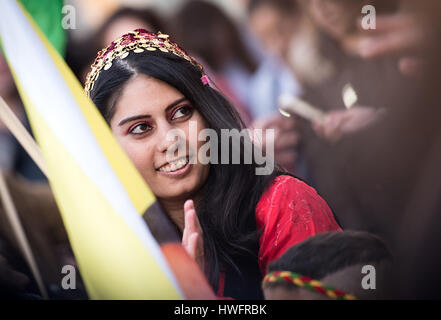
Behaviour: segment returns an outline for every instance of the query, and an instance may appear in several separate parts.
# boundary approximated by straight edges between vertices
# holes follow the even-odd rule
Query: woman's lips
[[[190,163],[189,158],[185,157],[167,164],[157,169],[158,173],[168,176],[179,176],[184,174],[188,171],[190,167]]]

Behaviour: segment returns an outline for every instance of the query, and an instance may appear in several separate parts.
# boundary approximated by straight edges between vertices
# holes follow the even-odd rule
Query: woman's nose
[[[173,127],[169,125],[163,125],[158,128],[157,134],[158,140],[157,147],[157,151],[161,153],[170,152],[174,153],[181,146],[185,140],[185,133],[181,130]]]

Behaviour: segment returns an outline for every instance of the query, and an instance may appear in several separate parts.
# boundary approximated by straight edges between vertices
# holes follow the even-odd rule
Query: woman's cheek
[[[115,137],[118,142],[123,150],[125,152],[136,168],[141,174],[145,180],[149,177],[145,175],[149,167],[153,169],[153,159],[152,152],[148,150],[153,150],[152,147],[147,145],[146,141],[142,140],[137,140],[132,137],[124,132],[114,132]]]
[[[143,175],[153,169],[153,160],[151,154],[149,154],[149,147],[147,146],[140,145],[136,143],[128,146],[127,146],[125,150],[127,154],[134,164],[135,166],[142,174]]]

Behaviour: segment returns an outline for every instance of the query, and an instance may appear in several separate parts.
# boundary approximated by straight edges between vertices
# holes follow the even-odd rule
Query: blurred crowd
[[[97,52],[119,36],[137,28],[166,33],[202,63],[213,82],[234,104],[248,128],[275,129],[275,160],[293,174],[313,186],[329,204],[343,229],[369,232],[382,238],[392,254],[394,267],[385,276],[387,298],[441,298],[438,288],[441,283],[440,267],[441,195],[441,129],[440,87],[441,67],[439,60],[441,46],[437,40],[441,33],[440,19],[441,3],[435,0],[245,0],[243,14],[234,16],[212,1],[187,0],[166,14],[152,6],[140,8],[118,7],[99,28],[87,31],[87,37],[78,38],[70,34],[66,52],[66,61],[82,84]],[[0,121],[0,169],[8,175],[8,182],[30,239],[40,265],[60,266],[73,257],[54,202],[50,208],[39,209],[41,193],[53,203],[52,195],[44,189],[45,179],[4,125]],[[18,251],[17,245],[0,204],[0,269],[12,272],[12,276],[0,270],[0,282],[18,292],[26,285],[37,293],[33,279]],[[27,127],[25,114],[11,75],[4,60],[0,55],[0,94]],[[323,112],[324,116],[312,121],[293,114],[289,117],[280,113],[279,98],[286,95],[300,99]],[[365,5],[373,5],[376,15],[375,28],[365,30],[362,23],[367,14],[361,12]],[[57,283],[56,271],[42,267],[46,283]],[[37,219],[32,213],[49,212]],[[61,294],[54,286],[51,295]],[[347,241],[359,241],[348,236]]]

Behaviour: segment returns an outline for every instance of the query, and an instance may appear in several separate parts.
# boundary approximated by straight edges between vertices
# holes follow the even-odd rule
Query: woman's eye
[[[151,130],[151,126],[146,123],[142,123],[135,126],[131,129],[130,128],[130,133],[133,134],[138,135],[143,134]]]
[[[172,120],[175,120],[186,116],[191,115],[192,111],[191,107],[187,106],[183,106],[176,110],[176,111],[173,115]]]

